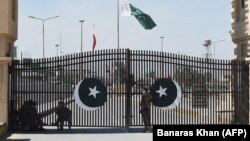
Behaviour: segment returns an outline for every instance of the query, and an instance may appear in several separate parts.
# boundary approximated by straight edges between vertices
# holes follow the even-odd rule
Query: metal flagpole
[[[119,13],[120,9],[120,5],[119,0],[117,0],[117,49],[118,47],[117,54],[117,73],[118,77],[117,75],[118,79],[117,77],[117,83],[121,82],[120,81],[120,60],[119,62],[120,57],[118,56],[120,56],[118,50],[119,52],[120,46],[120,35],[119,30],[120,32],[120,26],[119,28],[120,24],[120,11]]]
[[[84,20],[81,20],[79,21],[81,25],[81,54],[80,59],[81,57],[80,62],[80,67],[79,65],[80,69],[79,67],[80,73],[80,79],[83,79],[83,24]]]
[[[120,22],[120,17],[119,19],[120,14],[119,9],[120,5],[119,4],[119,0],[117,0],[117,46],[119,50],[120,46],[120,33],[119,32],[120,28],[119,30]]]
[[[93,37],[95,34],[95,23],[93,21]],[[92,46],[92,52],[94,52],[94,48],[93,47],[95,46]]]
[[[62,56],[62,51],[63,53],[62,48],[62,33],[60,33],[60,56]]]

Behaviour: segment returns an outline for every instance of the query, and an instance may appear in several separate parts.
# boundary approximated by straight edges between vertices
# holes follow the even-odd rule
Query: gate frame
[[[244,62],[244,67],[239,60],[231,60],[232,65],[231,70],[232,72],[231,77],[232,75],[231,81],[232,79],[232,90],[234,105],[234,115],[242,115],[241,117],[235,116],[234,118],[234,122],[236,123],[245,124],[249,124],[249,64],[248,62]],[[120,52],[118,49],[116,53],[119,57],[122,53],[125,57],[124,60],[121,60],[125,62],[125,68],[126,72],[125,77],[126,77],[125,88],[125,95],[126,93],[125,100],[125,127],[129,129],[130,127],[134,126],[132,123],[132,101],[131,103],[132,92],[131,90],[132,86],[131,79],[132,79],[130,74],[132,70],[131,69],[131,56],[132,51],[129,49],[124,49],[124,52]],[[15,65],[16,61],[13,61],[11,65],[10,66],[10,73],[12,77],[9,82],[11,83],[10,87],[10,91],[9,102],[10,103],[9,108],[10,115],[14,113],[15,107],[14,102],[14,98],[12,92],[14,88],[15,91],[16,83],[12,81],[14,81],[17,79],[15,73],[13,73],[15,69]],[[238,92],[238,80],[238,76],[237,71],[238,73],[238,66],[241,64],[243,66],[244,72],[241,74],[244,79],[242,79],[243,82],[241,83],[243,88],[244,88],[244,92],[242,92],[246,95],[239,95]],[[165,54],[161,52],[159,57],[155,52],[151,54],[160,58],[160,59],[156,61],[162,60],[162,61],[167,59],[162,57],[167,54]],[[185,59],[185,57],[172,55],[166,57],[172,57],[175,59]],[[81,64],[83,59],[86,60],[85,58],[80,58],[85,56],[82,54],[76,56],[79,57]],[[11,125],[11,118],[9,121],[9,125]],[[197,59],[197,61],[201,61],[201,59]],[[161,64],[164,69],[163,65],[164,62]],[[41,62],[44,63],[45,59]],[[141,55],[145,55],[143,53],[143,51]],[[88,53],[87,53],[87,55],[92,55]],[[86,55],[86,53],[83,54]],[[114,52],[109,52],[112,53]],[[243,77],[246,76],[248,77]]]

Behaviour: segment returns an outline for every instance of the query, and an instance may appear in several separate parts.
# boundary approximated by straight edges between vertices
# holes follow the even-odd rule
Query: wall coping
[[[12,61],[12,57],[0,57],[0,64],[7,64],[11,62]]]

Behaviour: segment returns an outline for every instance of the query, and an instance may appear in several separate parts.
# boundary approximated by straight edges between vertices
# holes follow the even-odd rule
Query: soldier
[[[145,127],[144,132],[150,132],[151,130],[150,115],[151,107],[152,97],[147,87],[144,87],[143,90],[143,94],[140,104],[141,108],[140,113],[142,114],[144,125]]]
[[[42,131],[44,130],[43,126],[43,122],[42,122],[40,114],[37,111],[36,107],[37,103],[31,100],[25,102],[24,103],[20,109],[19,112],[19,117],[21,124],[21,130],[32,131]]]
[[[70,109],[66,107],[63,101],[59,101],[57,111],[56,109],[56,113],[58,117],[56,122],[55,125],[57,125],[57,129],[59,130],[63,130],[64,122],[65,121],[69,122],[68,123],[69,129],[71,129],[72,121],[72,113]]]

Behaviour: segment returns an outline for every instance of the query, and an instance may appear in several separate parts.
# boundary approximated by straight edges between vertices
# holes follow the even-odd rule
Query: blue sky
[[[157,25],[153,30],[145,30],[134,17],[120,17],[120,48],[129,48],[135,50],[149,50],[160,51],[161,47],[161,41],[160,37],[164,35],[164,51],[174,53],[182,52],[192,56],[201,57],[206,52],[202,45],[204,40],[209,39],[214,41],[226,39],[225,41],[216,43],[216,58],[221,59],[233,59],[233,44],[229,33],[231,25],[230,8],[230,1],[226,0],[139,0],[129,0],[130,3],[144,12],[151,16]],[[92,35],[94,31],[97,39],[97,45],[96,49],[113,49],[117,48],[117,0],[38,0],[21,0],[19,3],[19,12],[18,39],[15,45],[18,46],[19,56],[20,58],[20,51],[28,53],[34,58],[38,58],[42,57],[42,22],[27,17],[32,16],[42,18],[53,17],[59,14],[59,18],[51,20],[45,21],[45,43],[46,57],[51,57],[56,55],[56,51],[55,44],[59,44],[60,40],[60,32],[62,35],[62,42],[63,52],[70,53],[80,52],[81,34],[81,30],[79,20],[84,19],[83,30],[83,51],[90,51],[92,47]],[[91,27],[95,21],[95,30]]]

